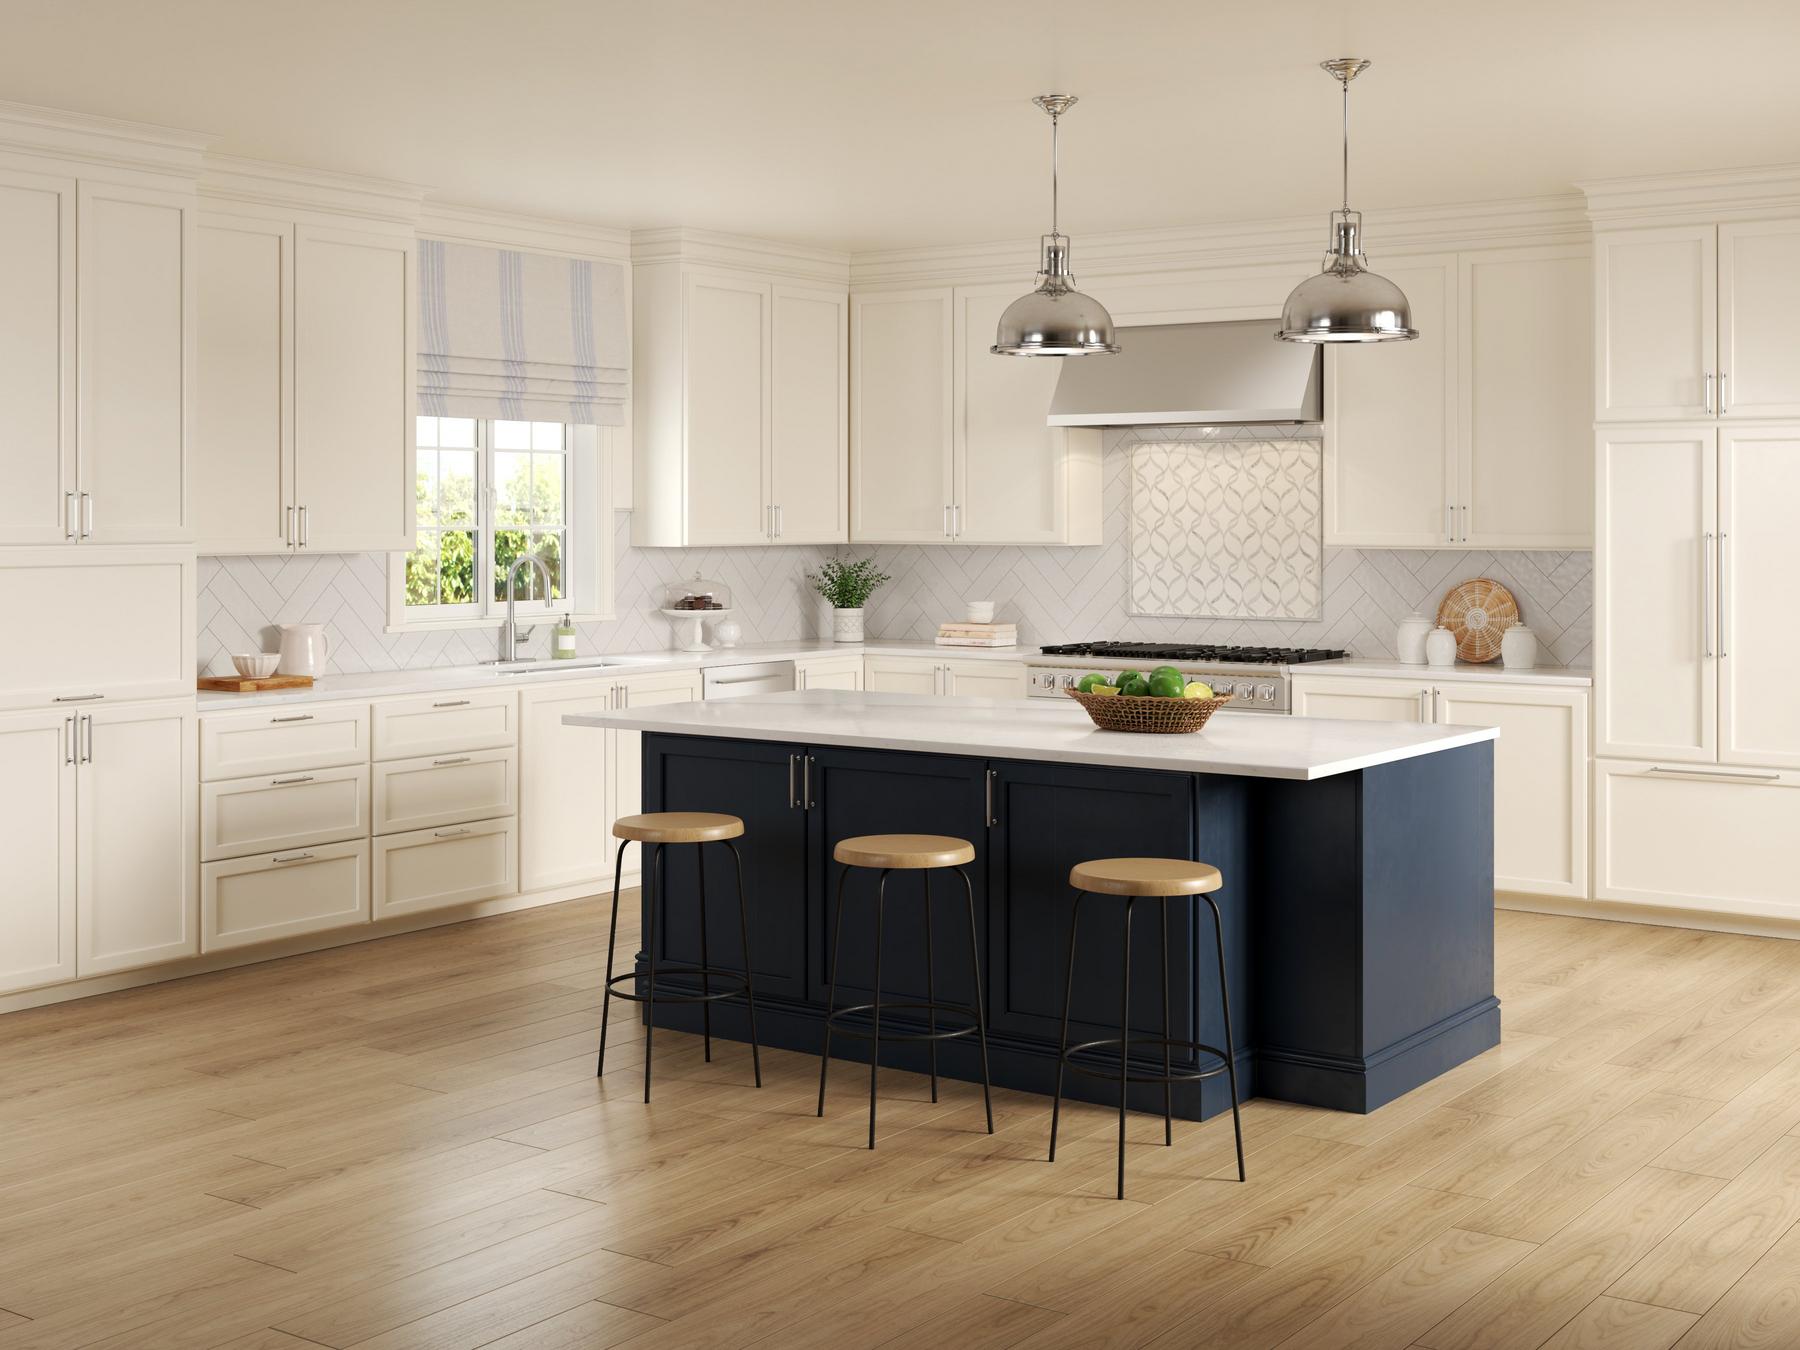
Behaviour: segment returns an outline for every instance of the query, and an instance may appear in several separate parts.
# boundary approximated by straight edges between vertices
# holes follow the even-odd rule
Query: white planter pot
[[[860,608],[835,608],[833,612],[833,640],[842,643],[860,643],[864,641],[864,610]]]

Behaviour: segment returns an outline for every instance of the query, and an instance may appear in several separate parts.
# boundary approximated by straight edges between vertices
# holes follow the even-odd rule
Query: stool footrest
[[[647,972],[629,971],[615,976],[607,981],[611,996],[634,1002],[655,1002],[676,1004],[717,1002],[728,998],[749,997],[749,977],[743,972],[705,968],[697,966],[660,963],[655,973],[657,983],[654,995],[613,987],[623,983],[649,980]],[[712,993],[662,992],[661,978],[670,975],[686,975],[703,976],[712,981],[724,980],[729,984],[725,990]]]
[[[902,1032],[883,1029],[879,1039],[883,1041],[941,1041],[973,1035],[980,1029],[975,1010],[966,1006],[939,1002],[894,1000],[880,1004],[882,1013],[904,1010],[928,1012],[933,1011],[971,1019],[969,1025],[945,1031],[931,1032]],[[865,1040],[875,1040],[872,1024],[868,1026],[853,1025],[841,1020],[852,1014],[874,1012],[875,1004],[847,1005],[828,1012],[825,1021],[832,1031]]]
[[[1129,1047],[1139,1045],[1198,1051],[1216,1058],[1221,1062],[1216,1066],[1198,1070],[1172,1069],[1168,1074],[1139,1072],[1127,1069],[1126,1078],[1127,1083],[1169,1083],[1199,1081],[1225,1074],[1228,1067],[1227,1053],[1217,1047],[1197,1042],[1158,1037],[1130,1037],[1125,1040],[1129,1056]],[[1101,1038],[1070,1046],[1060,1057],[1069,1068],[1095,1078],[1117,1083],[1119,1078],[1117,1061],[1105,1066],[1079,1062],[1074,1057],[1077,1053],[1102,1048],[1112,1049],[1116,1056],[1121,1038]]]

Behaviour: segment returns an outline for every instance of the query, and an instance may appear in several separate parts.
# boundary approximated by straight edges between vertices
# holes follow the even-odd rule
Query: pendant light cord
[[[1059,113],[1052,110],[1052,237],[1059,237]]]
[[[1343,164],[1342,168],[1343,186],[1343,209],[1346,215],[1349,211],[1348,199],[1349,157],[1349,78],[1340,76],[1342,88]]]

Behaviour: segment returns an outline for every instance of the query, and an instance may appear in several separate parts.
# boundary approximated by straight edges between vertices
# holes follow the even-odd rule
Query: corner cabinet
[[[1046,422],[1061,359],[994,356],[989,350],[994,326],[1019,289],[1009,285],[858,293],[851,297],[851,539],[866,543],[1099,544],[1101,535],[1100,433],[1094,428],[1050,428]]]
[[[634,266],[634,393],[633,538],[636,545],[680,547],[762,544],[831,544],[847,539],[848,471],[848,288],[793,282],[759,274],[660,260]]]

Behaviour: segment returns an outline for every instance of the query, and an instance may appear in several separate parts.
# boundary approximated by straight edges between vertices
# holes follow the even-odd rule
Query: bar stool
[[[832,1030],[871,1041],[869,1148],[875,1148],[876,1104],[882,1009],[925,1010],[929,1019],[926,1033],[888,1033],[889,1041],[925,1041],[930,1047],[931,1101],[938,1101],[936,1042],[975,1034],[979,1039],[988,1134],[994,1132],[972,884],[962,866],[974,860],[974,846],[966,840],[948,836],[897,834],[852,837],[836,843],[833,858],[845,866],[837,889],[829,990],[827,1000],[817,1113],[822,1118]],[[894,870],[920,871],[923,880],[927,995],[925,1001],[890,1001],[884,1004],[881,995],[881,971],[886,884]],[[964,884],[968,912],[971,967],[974,980],[974,1006],[937,1002],[934,989],[930,871],[939,868],[953,868]],[[877,930],[873,1003],[836,1008],[835,998],[845,887],[853,868],[880,869],[876,895]],[[936,1028],[939,1011],[972,1018],[972,1025],[941,1032]],[[845,1024],[842,1019],[864,1011],[873,1013],[873,1031]]]
[[[650,1102],[654,1003],[702,1004],[705,1060],[711,1062],[710,1010],[712,1003],[742,994],[748,1004],[755,1086],[762,1087],[741,858],[732,840],[745,834],[742,820],[732,815],[700,812],[662,812],[619,817],[611,833],[621,841],[615,857],[615,871],[597,1075],[603,1074],[610,1000],[614,997],[646,1004],[644,1100]],[[657,964],[656,908],[659,903],[667,914],[665,846],[694,843],[698,859],[701,964]],[[613,971],[623,851],[633,841],[654,849],[652,864],[641,869],[646,876],[654,865],[656,876],[644,945],[649,965],[647,978],[635,970],[614,976]],[[711,969],[708,947],[703,845],[721,842],[730,851],[736,870],[741,941],[744,960],[743,972]],[[658,974],[699,975],[701,993],[657,991]],[[618,989],[614,985],[643,979],[643,991]],[[731,987],[717,993],[711,989],[714,979],[724,979]]]
[[[1205,863],[1159,858],[1112,858],[1079,863],[1071,870],[1070,883],[1078,892],[1072,917],[1048,1161],[1054,1162],[1064,1065],[1101,1079],[1114,1076],[1073,1058],[1080,1052],[1116,1044],[1119,1048],[1119,1114],[1117,1198],[1124,1199],[1127,1085],[1131,1082],[1162,1082],[1164,1089],[1165,1145],[1172,1145],[1172,1082],[1197,1081],[1225,1073],[1229,1079],[1239,1180],[1245,1181],[1245,1172],[1221,917],[1211,893],[1223,885],[1220,870]],[[1196,896],[1204,900],[1213,912],[1226,1045],[1221,1049],[1198,1042],[1170,1040],[1168,964],[1168,900]],[[1078,924],[1082,901],[1092,894],[1126,897],[1122,965],[1120,1035],[1068,1046],[1068,1030]],[[1138,899],[1152,899],[1161,903],[1163,1024],[1161,1038],[1129,1036],[1130,961],[1132,912]],[[1133,1074],[1127,1064],[1132,1043],[1161,1045],[1164,1071],[1160,1074]],[[1209,1069],[1172,1071],[1170,1053],[1175,1044],[1219,1058],[1223,1065]]]

